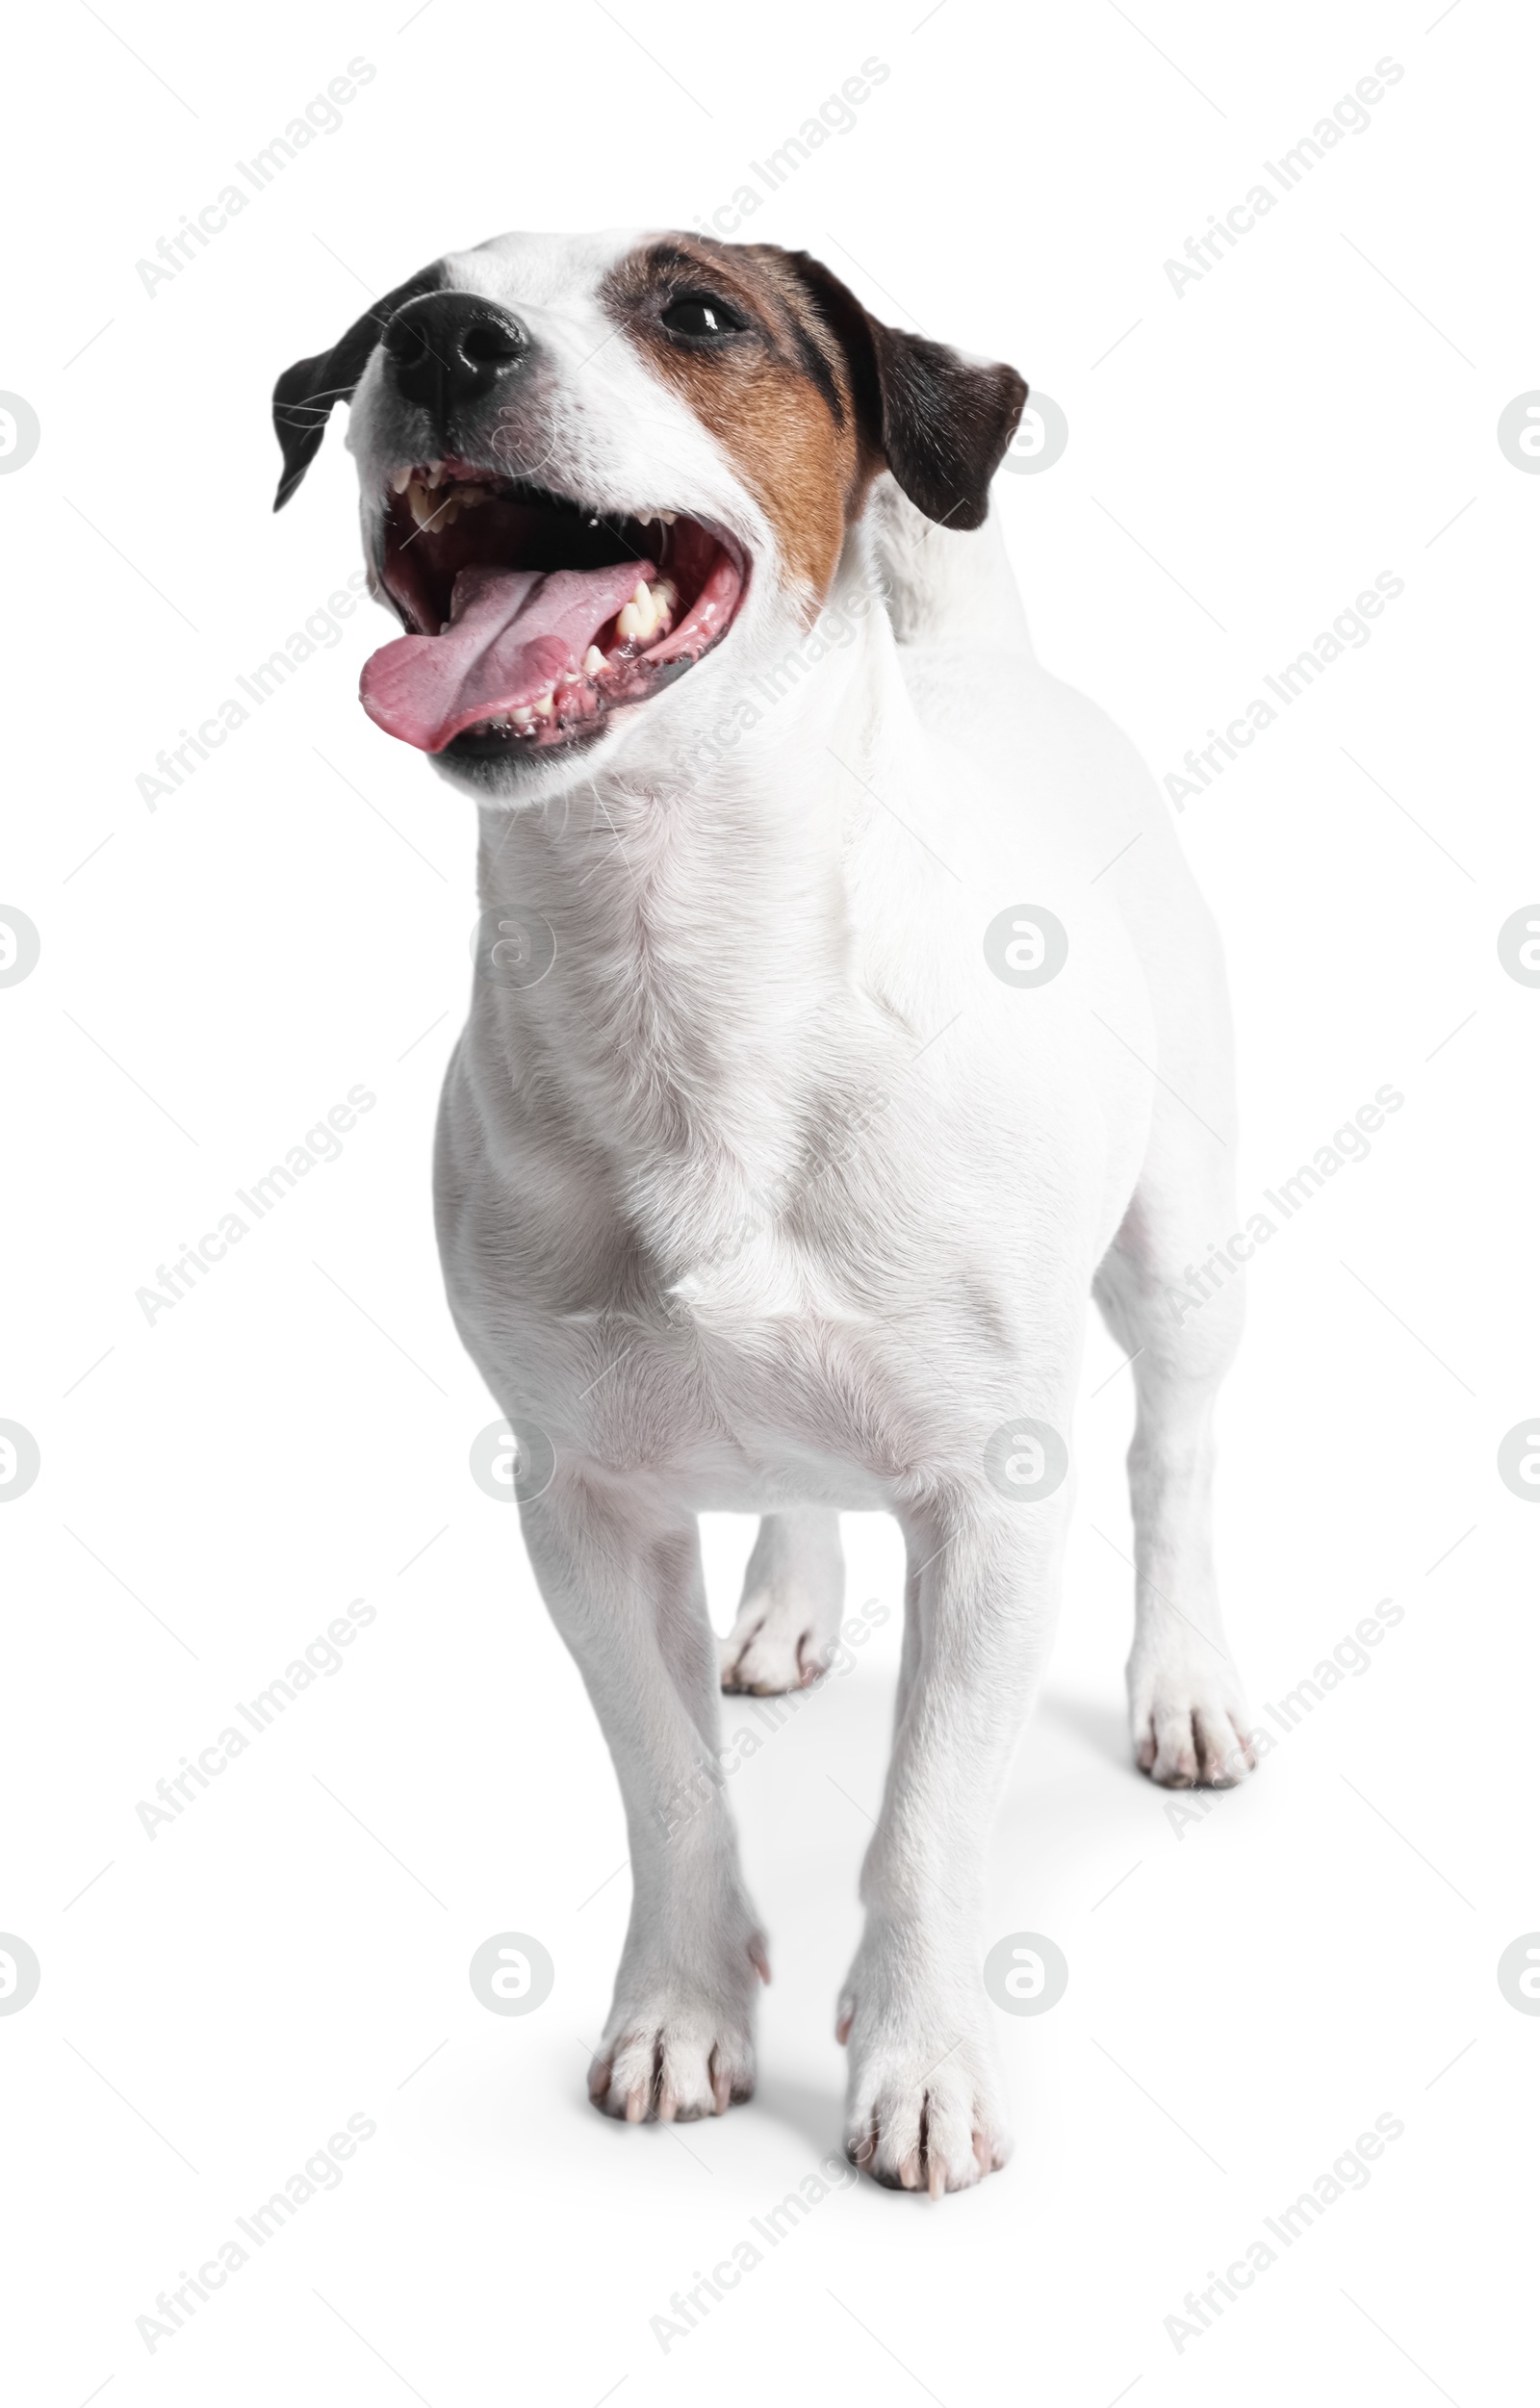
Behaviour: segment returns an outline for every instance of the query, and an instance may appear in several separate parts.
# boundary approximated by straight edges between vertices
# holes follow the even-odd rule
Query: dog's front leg
[[[735,1835],[721,1787],[717,1656],[706,1610],[695,1520],[687,1514],[669,1516],[635,1491],[584,1470],[562,1469],[543,1495],[523,1509],[525,1537],[544,1599],[583,1677],[616,1766],[628,1819],[632,1884],[631,1913],[610,2014],[589,2076],[590,2096],[607,2113],[631,2120],[694,2118],[751,2096],[754,2085],[753,2002],[757,1977],[769,1979],[764,1941],[741,1881]]]
[[[1011,2146],[980,1965],[985,1852],[1013,1751],[1045,1661],[1057,1610],[1066,1501],[1064,1492],[1039,1503],[1010,1504],[960,1494],[908,1522],[910,1616],[894,1743],[881,1817],[861,1873],[866,1927],[839,2004],[838,2036],[851,2049],[844,2147],[851,2160],[889,2186],[940,2191],[964,2188],[1006,2162]]]

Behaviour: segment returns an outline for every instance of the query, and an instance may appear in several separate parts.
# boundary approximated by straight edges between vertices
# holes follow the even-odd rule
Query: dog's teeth
[[[460,509],[468,509],[479,505],[491,498],[487,487],[479,484],[463,483],[456,487],[456,499]]]
[[[523,730],[527,730],[533,726],[535,715],[534,708],[526,706],[513,708],[509,715],[511,723],[514,727]]]
[[[425,485],[415,476],[406,488],[406,499],[415,523],[420,529],[425,526],[433,516],[435,505]]]
[[[660,510],[654,514],[663,525],[671,526],[677,523],[679,513],[672,511]]]
[[[436,490],[444,480],[444,463],[441,458],[425,464],[425,480],[430,490]]]
[[[639,581],[629,602],[621,609],[617,619],[617,631],[622,640],[645,640],[652,632],[655,622],[654,605],[650,589],[644,581]]]
[[[532,707],[539,716],[550,718],[555,716],[555,705],[553,694],[550,691],[536,700]]]
[[[639,581],[630,601],[622,608],[617,619],[617,633],[622,640],[645,642],[651,639],[669,618],[677,603],[677,591],[669,580],[661,579],[651,585]]]
[[[412,479],[414,472],[411,466],[407,465],[393,472],[388,481],[392,490],[399,497],[405,492]]]
[[[591,645],[585,653],[582,665],[584,674],[589,678],[597,677],[605,667],[605,657],[597,646]]]

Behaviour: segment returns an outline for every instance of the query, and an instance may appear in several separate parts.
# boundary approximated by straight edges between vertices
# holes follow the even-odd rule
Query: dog
[[[907,1543],[905,1619],[891,1760],[860,1883],[865,1925],[836,2012],[849,2062],[845,2152],[886,2185],[941,2195],[1004,2165],[1011,2146],[979,1957],[986,1853],[993,1814],[1051,1643],[1072,1485],[1068,1442],[1090,1294],[1133,1363],[1136,1622],[1128,1677],[1135,1760],[1158,1782],[1228,1784],[1252,1767],[1245,1703],[1220,1626],[1209,1540],[1213,1402],[1241,1328],[1239,1274],[1198,1300],[1184,1283],[1234,1219],[1231,1040],[1220,948],[1148,773],[1102,714],[1038,666],[988,496],[1027,397],[1017,372],[883,323],[809,255],[676,234],[533,235],[449,254],[383,297],[327,351],[289,369],[273,397],[287,502],[346,397],[371,584],[403,628],[362,671],[364,709],[478,805],[481,917],[470,1017],[448,1069],[437,1133],[434,1202],[454,1322],[518,1439],[515,1482],[531,1567],[596,1706],[625,1797],[634,1897],[612,2006],[589,2080],[594,2102],[629,2121],[718,2113],[753,2092],[755,1988],[770,1970],[722,1786],[718,1690],[786,1691],[818,1677],[840,1630],[842,1509],[893,1514]],[[706,1612],[696,1516],[721,1510],[762,1515],[734,1627],[719,1652]]]

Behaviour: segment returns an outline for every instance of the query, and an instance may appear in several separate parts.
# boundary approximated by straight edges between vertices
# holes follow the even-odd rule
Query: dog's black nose
[[[426,407],[442,428],[452,412],[488,395],[529,355],[529,338],[518,320],[499,304],[475,295],[459,292],[436,292],[413,299],[397,312],[385,331],[384,346],[394,385],[404,398]]]

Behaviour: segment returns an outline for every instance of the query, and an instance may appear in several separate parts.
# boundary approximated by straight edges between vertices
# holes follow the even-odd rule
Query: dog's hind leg
[[[1139,1409],[1128,1459],[1135,1535],[1137,1618],[1127,1672],[1134,1755],[1138,1767],[1168,1786],[1230,1786],[1254,1766],[1245,1698],[1221,1627],[1212,1551],[1213,1414],[1219,1387],[1236,1350],[1243,1319],[1242,1274],[1226,1253],[1222,1272],[1199,1268],[1238,1230],[1226,1149],[1180,1105],[1162,1099],[1143,1172],[1122,1226],[1094,1276],[1093,1292],[1111,1330],[1131,1355]]]
[[[674,1513],[625,1484],[570,1462],[522,1513],[525,1540],[544,1600],[583,1678],[615,1763],[628,1822],[633,1902],[611,2009],[589,2076],[590,2095],[605,2112],[630,2121],[703,2116],[753,2094],[753,2007],[758,1978],[769,1979],[764,1941],[740,1875],[736,1837],[722,1787],[717,1669],[693,1515]]]
[[[741,1601],[732,1630],[720,1644],[722,1690],[768,1696],[809,1685],[825,1671],[837,1636],[843,1598],[844,1567],[836,1511],[808,1506],[764,1517],[746,1571]]]

